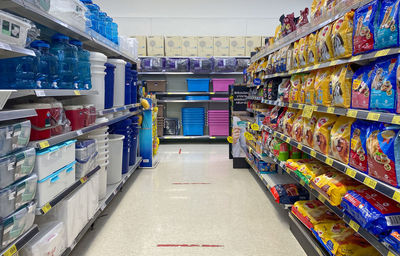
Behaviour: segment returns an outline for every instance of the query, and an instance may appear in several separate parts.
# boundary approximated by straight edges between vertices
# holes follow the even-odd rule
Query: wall
[[[204,0],[200,1],[186,0],[94,0],[100,7],[116,20],[119,25],[119,30],[122,35],[172,35],[203,36],[207,35],[216,36],[230,35],[234,36],[251,35],[273,35],[280,16],[285,13],[294,12],[298,17],[300,9],[311,6],[312,0]]]

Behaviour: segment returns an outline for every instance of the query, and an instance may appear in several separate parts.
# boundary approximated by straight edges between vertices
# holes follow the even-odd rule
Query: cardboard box
[[[147,56],[147,40],[146,36],[133,36],[130,38],[136,38],[138,42],[138,56]]]
[[[163,119],[164,115],[164,105],[159,104],[157,105],[158,109],[157,117],[162,117]]]
[[[166,87],[167,81],[165,80],[147,80],[147,91],[150,92],[164,92],[166,91]]]
[[[247,36],[245,39],[246,48],[245,49],[245,56],[250,56],[252,51],[253,52],[254,52],[256,47],[260,47],[261,45],[261,36]]]
[[[164,37],[162,36],[148,36],[147,39],[147,52],[148,56],[163,56],[165,55],[164,50]]]
[[[165,55],[168,56],[172,57],[177,56],[182,56],[182,38],[179,36],[165,36],[165,42],[164,40],[165,46]]]
[[[188,36],[184,36],[183,38],[182,36],[182,56],[198,56],[198,44],[197,37]]]
[[[214,37],[214,56],[229,56],[230,43],[229,38],[230,37],[222,36],[220,37]]]
[[[245,37],[230,37],[230,56],[245,56]]]
[[[203,57],[212,57],[214,53],[214,46],[213,37],[207,36],[203,36],[205,37],[198,37],[198,56]]]

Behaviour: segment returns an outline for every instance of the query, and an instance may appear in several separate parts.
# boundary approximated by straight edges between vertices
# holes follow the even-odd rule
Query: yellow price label
[[[15,244],[13,245],[4,253],[3,252],[3,256],[12,256],[18,252],[18,251]]]
[[[316,151],[312,150],[311,149],[310,154],[311,156],[316,157]]]
[[[254,122],[251,126],[252,130],[257,131],[261,130],[260,129],[259,125],[255,123]]]
[[[305,118],[311,118],[314,110],[314,106],[309,105],[305,105],[303,111],[302,116]]]
[[[82,184],[83,184],[87,182],[88,178],[87,177],[84,177],[80,178],[81,185]]]
[[[359,56],[355,56],[351,58],[351,61],[359,61],[362,57],[362,55],[357,55]]]
[[[400,202],[400,192],[396,191],[395,192],[392,198],[396,201],[399,202]]]
[[[42,149],[49,147],[50,145],[48,141],[43,141],[39,142],[39,146],[41,150]]]
[[[359,224],[358,224],[352,220],[350,220],[349,225],[351,228],[357,232],[358,232],[359,228],[360,228]]]
[[[216,139],[216,137],[210,137],[210,139]]]
[[[388,55],[388,54],[390,50],[391,49],[385,49],[387,50],[382,50],[378,51],[375,55],[375,57],[380,57]]]
[[[389,250],[387,256],[395,256],[395,254],[390,251]]]
[[[233,137],[232,136],[228,136],[227,139],[227,140],[229,143],[233,143]]]
[[[322,202],[323,204],[326,200],[325,197],[323,197],[320,193],[318,196],[318,200]]]
[[[330,62],[330,66],[333,66],[337,65],[338,61],[336,60]]]
[[[333,165],[333,159],[327,157],[325,161],[325,163],[331,166]]]
[[[285,168],[286,171],[289,175],[291,171],[289,168]]]
[[[246,133],[244,135],[246,139],[252,141],[250,140],[254,140],[254,139],[253,135],[248,132],[244,132]]]
[[[302,146],[303,148],[302,144],[298,144],[297,147],[299,150],[302,150]]]
[[[346,170],[346,174],[351,177],[354,178],[355,177],[357,172],[354,170],[350,168],[347,168]]]
[[[288,137],[286,137],[285,140],[286,143],[290,143],[290,140],[292,140]]]
[[[78,90],[74,90],[74,94],[79,96],[80,95],[81,95],[80,91]]]
[[[364,184],[368,186],[373,189],[375,189],[376,185],[377,185],[377,181],[374,180],[368,177],[366,177],[364,181]]]
[[[393,117],[392,122],[393,124],[397,124],[400,125],[400,116],[397,115]]]
[[[289,108],[293,108],[293,103],[289,103],[288,107],[289,105]]]
[[[305,181],[302,179],[300,179],[300,184],[303,186],[305,186]]]
[[[368,113],[367,119],[370,120],[374,121],[378,121],[380,117],[381,114],[379,113],[375,113],[372,112]]]
[[[352,118],[356,118],[358,113],[358,111],[356,110],[348,110],[347,112],[347,116]]]
[[[334,107],[328,107],[327,109],[327,113],[329,113],[333,114],[335,109]]]
[[[234,98],[235,97],[231,96],[229,98],[232,102]]]
[[[322,64],[318,64],[311,67],[314,69],[319,69],[321,65]]]

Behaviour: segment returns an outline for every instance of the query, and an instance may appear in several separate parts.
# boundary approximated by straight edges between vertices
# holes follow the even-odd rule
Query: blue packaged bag
[[[380,49],[398,46],[399,42],[399,33],[398,29],[399,23],[399,6],[400,0],[381,0],[381,4],[378,21],[375,28],[375,49]]]
[[[398,228],[394,229],[393,229],[387,237],[385,237],[383,241],[391,246],[398,252],[400,252],[400,229]]]
[[[345,213],[355,220],[364,228],[373,234],[385,236],[390,232],[390,230],[396,227],[400,227],[400,205],[394,201],[374,190],[369,188],[363,188],[365,189],[352,190],[348,191],[344,197],[341,203]]]
[[[372,75],[371,91],[370,104],[370,109],[385,112],[394,112],[396,109],[396,77],[398,66],[398,56],[394,55],[393,57],[389,57],[378,60],[375,65],[375,68]]]
[[[365,173],[368,173],[368,167],[367,150],[366,146],[367,136],[368,129],[370,125],[370,122],[365,120],[357,120],[352,124],[350,141],[351,143],[349,161],[349,165]]]

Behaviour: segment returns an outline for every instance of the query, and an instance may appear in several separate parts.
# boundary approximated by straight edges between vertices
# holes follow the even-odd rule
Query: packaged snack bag
[[[384,238],[384,242],[385,242],[392,246],[396,251],[400,251],[400,229],[398,228],[396,228],[392,230],[388,236]]]
[[[325,62],[331,60],[333,57],[333,47],[331,37],[332,24],[328,24],[320,30],[319,30],[318,34],[317,43],[317,52],[318,62]]]
[[[326,0],[324,4],[324,6],[323,11],[326,16],[329,17],[333,16],[334,6],[335,8],[337,0]]]
[[[324,69],[318,70],[315,80],[314,84],[315,92],[315,100],[314,100],[316,105],[330,106],[332,101],[331,88],[330,90],[331,75],[334,69],[330,68],[326,68],[328,69]]]
[[[349,165],[365,173],[369,172],[368,171],[367,148],[366,149],[367,133],[370,125],[370,121],[360,120],[356,120],[352,125],[351,130],[350,143],[351,145],[350,150]]]
[[[290,137],[292,137],[293,127],[293,123],[295,119],[297,112],[297,110],[293,109],[288,109],[286,112],[285,116],[283,119],[283,130],[284,134]]]
[[[278,90],[278,86],[279,86],[278,82],[280,81],[276,80],[271,80],[268,82],[267,89],[267,99],[270,100],[277,100]]]
[[[335,21],[332,27],[332,31],[331,38],[333,46],[333,58],[341,58],[350,57],[352,54],[353,43],[352,39],[353,31],[353,25],[354,11],[347,12],[347,14]]]
[[[269,118],[269,121],[267,125],[273,129],[277,129],[279,118],[283,112],[284,110],[284,109],[278,106],[275,106],[271,111]],[[266,119],[268,117],[267,115]]]
[[[291,70],[294,69],[293,62],[294,50],[292,45],[290,45],[288,50],[287,53],[286,66],[287,70]]]
[[[375,235],[380,235],[384,233],[388,233],[392,228],[400,227],[400,205],[394,201],[374,190],[369,188],[364,188],[347,192],[342,201],[341,204],[346,214],[350,216],[354,219],[364,228]]]
[[[398,28],[399,24],[399,0],[381,0],[381,3],[377,25],[375,29],[375,49],[380,49],[398,46],[399,42],[399,32]]]
[[[291,85],[289,97],[289,102],[292,103],[298,103],[300,95],[300,91],[302,87],[303,74],[296,74],[291,76]]]
[[[352,102],[351,104],[352,108],[365,109],[369,109],[370,96],[372,79],[372,74],[376,65],[369,65],[360,67],[353,75],[352,90]]]
[[[370,102],[370,109],[375,110],[389,112],[395,112],[396,108],[396,77],[398,66],[398,56],[392,58],[388,57],[378,61],[375,65],[374,70],[372,74],[371,93]]]
[[[308,50],[307,57],[307,65],[314,65],[318,63],[317,52],[317,46],[316,48],[317,42],[317,33],[310,33],[308,37],[308,47],[307,52]]]
[[[351,107],[350,106],[351,100],[351,93],[353,72],[349,64],[345,65],[336,67],[334,72],[331,77],[332,91],[332,106],[347,108]]]
[[[376,22],[376,15],[379,4],[379,0],[374,0],[369,3],[361,7],[356,10],[354,18],[353,41],[353,54],[355,55],[371,51],[374,49],[374,29]]]
[[[325,5],[325,1],[327,0],[314,0],[311,7],[311,11],[310,16],[312,21],[314,21],[320,17],[322,16],[323,12],[323,6]]]
[[[295,202],[291,210],[292,213],[310,230],[314,228],[314,225],[332,222],[336,222],[340,220],[336,214],[331,211],[328,207],[318,200],[310,200],[308,201],[299,201]]]
[[[284,126],[283,121],[287,110],[288,109],[284,108],[283,109],[279,116],[277,120],[277,128],[276,126],[277,131],[282,133],[283,131],[283,126],[284,128],[283,124]]]
[[[293,69],[298,69],[300,67],[299,62],[299,43],[298,41],[294,43],[293,58]]]
[[[308,42],[307,41],[307,37],[304,37],[299,40],[299,46],[298,59],[299,67],[304,67],[306,66],[307,56],[307,46]]]
[[[315,127],[313,138],[313,148],[317,150],[326,155],[327,155],[330,147],[330,141],[331,135],[330,137],[331,130],[335,123],[337,119],[337,115],[325,114],[321,114],[319,117]]]
[[[303,180],[304,180],[306,184],[309,184],[314,178],[323,174],[326,172],[326,165],[323,165],[321,162],[311,161],[307,163],[305,163],[300,165],[298,169],[298,170],[294,172]]]
[[[304,85],[305,83],[305,98],[304,103],[309,105],[313,105],[315,104],[314,100],[315,96],[314,95],[315,93],[314,84],[317,72],[315,70],[305,77]]]
[[[327,198],[332,205],[337,206],[341,203],[343,197],[349,190],[353,190],[364,187],[363,185],[350,177],[344,174],[337,172],[333,170],[330,170],[325,173],[313,179],[311,183],[312,186],[325,197]]]
[[[307,83],[306,85],[306,80],[307,76],[305,75],[303,75],[302,80],[301,88],[299,94],[299,98],[298,103],[303,104],[305,103],[306,91]]]
[[[297,201],[301,200],[305,200],[309,199],[309,193],[304,187],[299,184],[278,184],[271,188],[271,192],[276,202],[280,204],[293,204]]]
[[[348,165],[349,160],[350,144],[350,139],[351,127],[355,120],[355,119],[343,116],[340,116],[337,120],[332,128],[331,133],[331,141],[330,145],[331,145],[330,155],[336,159]]]
[[[313,116],[310,118],[304,118],[303,127],[303,134],[304,134],[303,138],[302,143],[312,148],[313,148],[313,141],[315,126],[318,120],[319,116],[317,113],[313,113]]]
[[[400,151],[399,153],[400,141],[399,136],[400,130],[400,126],[381,123],[379,127],[375,124],[372,125],[368,131],[368,136],[366,144],[368,156],[368,174],[393,186],[399,187],[400,173],[396,169],[400,170],[398,166],[398,161],[400,161]]]
[[[293,126],[293,132],[292,134],[294,139],[299,142],[302,142],[303,134],[303,123],[304,121],[302,115],[303,111],[301,110],[299,111],[298,111],[294,119]],[[300,156],[298,159],[301,158]]]
[[[298,148],[291,145],[289,145],[289,158],[292,159],[301,159],[302,157],[302,150],[301,152]]]

